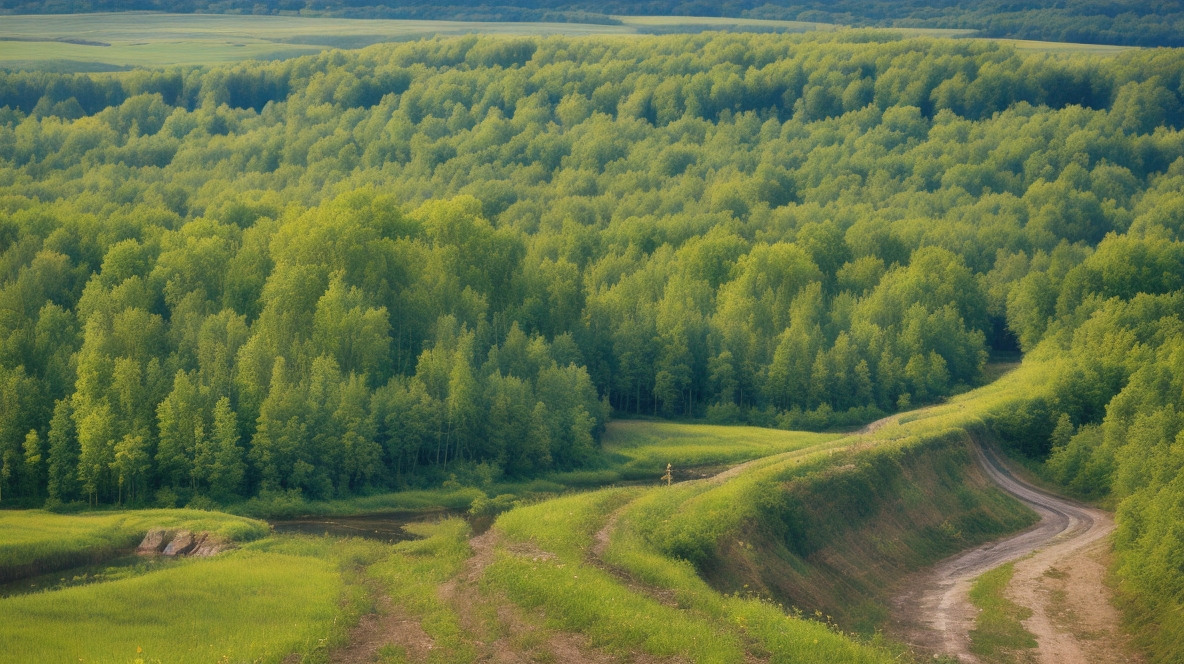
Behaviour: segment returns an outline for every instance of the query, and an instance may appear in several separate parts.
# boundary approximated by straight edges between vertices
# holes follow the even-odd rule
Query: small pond
[[[464,513],[444,510],[428,511],[414,511],[392,512],[352,516],[313,516],[290,519],[272,520],[271,524],[277,533],[301,534],[319,536],[357,537],[395,543],[419,538],[403,529],[406,524],[432,522],[451,516],[467,518],[475,533],[485,532],[493,520],[488,517],[471,517]]]

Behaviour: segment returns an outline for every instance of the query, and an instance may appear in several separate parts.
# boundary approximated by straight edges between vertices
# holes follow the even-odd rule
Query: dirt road
[[[990,479],[1040,514],[1040,522],[1019,534],[962,552],[917,575],[905,584],[906,590],[894,600],[893,621],[900,636],[921,652],[950,655],[964,662],[981,662],[970,650],[970,636],[977,610],[967,596],[975,577],[1000,565],[1036,553],[1015,564],[1015,574],[1006,594],[1013,601],[1034,611],[1023,625],[1037,637],[1035,660],[1043,664],[1135,661],[1117,628],[1118,617],[1110,605],[1102,579],[1105,567],[1101,561],[1107,553],[1105,537],[1115,528],[1110,514],[1042,491],[1013,475],[992,451],[975,444],[975,455]]]

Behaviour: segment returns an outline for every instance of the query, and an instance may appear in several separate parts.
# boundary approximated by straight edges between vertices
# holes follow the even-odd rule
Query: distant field
[[[252,59],[279,59],[315,53],[330,48],[359,48],[375,43],[474,33],[512,35],[621,36],[727,30],[765,32],[792,32],[845,29],[833,24],[732,18],[660,16],[613,17],[621,24],[535,23],[334,19],[322,18],[145,13],[4,16],[0,28],[0,67],[84,70],[213,64]],[[1021,49],[1066,53],[1110,54],[1127,49],[1123,47],[1003,40]],[[974,34],[969,30],[893,29],[906,36],[965,38]]]
[[[835,29],[830,24],[744,19],[680,17],[620,17],[621,25],[582,24],[330,19],[320,18],[142,13],[39,15],[4,16],[0,28],[0,66],[28,66],[40,63],[100,63],[116,67],[222,63],[250,59],[273,59],[313,53],[329,48],[357,48],[375,43],[474,33],[514,35],[629,35],[726,29],[799,32],[814,29]]]
[[[669,463],[679,468],[737,463],[775,454],[804,448],[840,438],[841,434],[821,434],[797,431],[786,431],[746,426],[732,426],[646,421],[618,421],[610,422],[603,438],[603,446],[606,453],[620,463],[625,471],[636,470],[661,471]]]

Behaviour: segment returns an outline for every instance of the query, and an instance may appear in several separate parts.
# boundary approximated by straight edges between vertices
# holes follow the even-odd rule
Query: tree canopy
[[[1179,215],[1184,156],[1181,55],[1172,51],[1133,52],[1110,58],[1025,55],[993,43],[902,39],[872,31],[803,36],[723,34],[632,39],[438,39],[264,63],[104,74],[9,73],[0,80],[0,500],[149,504],[201,497],[224,502],[278,490],[321,498],[434,483],[475,467],[517,478],[581,467],[595,457],[599,433],[610,411],[815,429],[861,422],[980,385],[989,352],[1026,350],[1089,320],[1106,299],[1172,298],[1180,288]],[[1067,412],[1074,427],[1100,420],[1114,377],[1098,393]]]

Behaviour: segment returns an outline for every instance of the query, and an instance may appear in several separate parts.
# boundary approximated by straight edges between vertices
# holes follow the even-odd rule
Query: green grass
[[[419,619],[421,627],[433,639],[433,648],[429,658],[429,662],[470,662],[475,658],[476,652],[470,636],[465,631],[455,610],[439,596],[438,587],[458,574],[471,551],[467,542],[470,532],[468,524],[460,519],[448,519],[434,524],[411,524],[406,529],[425,538],[397,544],[389,557],[369,567],[368,573],[380,583],[395,604],[410,615]]]
[[[1031,610],[1008,600],[1003,594],[1014,573],[1014,567],[1011,562],[985,573],[976,580],[970,592],[970,600],[980,611],[976,618],[975,627],[971,632],[971,651],[990,662],[1013,663],[1034,661],[1034,653],[1029,652],[1038,646],[1034,636],[1023,627],[1022,621],[1031,616]]]
[[[594,536],[613,512],[625,504],[630,512],[647,503],[676,504],[695,490],[690,484],[666,489],[610,489],[564,497],[504,514],[495,525],[511,540],[555,556],[532,555],[531,549],[504,548],[487,572],[487,584],[527,609],[542,609],[553,627],[586,633],[594,645],[619,653],[640,651],[653,656],[682,658],[694,662],[743,662],[748,654],[766,657],[773,662],[891,662],[891,655],[882,648],[860,644],[819,623],[786,614],[779,606],[756,598],[721,595],[710,588],[687,562],[654,555],[626,525],[613,539],[605,560],[616,568],[627,570],[638,583],[627,583],[586,558]]]
[[[0,41],[0,67],[90,71],[103,68],[208,65],[254,59],[276,59],[310,54],[331,48],[358,48],[376,43],[475,33],[502,35],[632,36],[657,33],[691,33],[710,30],[799,32],[803,31],[844,29],[833,24],[736,18],[664,16],[616,16],[617,24],[332,19],[289,16],[249,16],[134,12],[54,15],[12,15],[2,17],[4,41]],[[1020,49],[1060,53],[1113,54],[1127,49],[1121,47],[1010,40],[999,40]],[[972,30],[891,29],[905,37],[964,38],[972,36]]]
[[[602,440],[605,453],[625,477],[656,477],[664,473],[667,462],[679,468],[732,464],[814,446],[840,438],[838,434],[825,434],[767,429],[757,427],[618,420],[609,424]]]
[[[0,601],[0,649],[10,661],[129,662],[133,660],[206,663],[222,661],[277,662],[293,651],[314,652],[331,637],[343,592],[340,575],[331,562],[312,557],[243,549],[205,560],[188,560],[168,569],[124,580],[8,598]]]
[[[500,517],[496,527],[515,542],[528,543],[553,556],[538,557],[502,551],[486,573],[487,584],[527,610],[544,610],[550,627],[586,633],[594,646],[621,653],[637,650],[659,657],[678,656],[697,662],[742,662],[745,647],[738,635],[695,611],[681,611],[631,589],[605,571],[583,561],[594,534],[611,512],[637,494],[637,489],[610,489],[573,495],[514,510]]]
[[[149,529],[155,527],[211,532],[231,541],[247,541],[265,536],[270,528],[263,522],[215,512],[176,509],[109,512],[78,515],[60,515],[38,510],[0,512],[0,581],[96,562],[137,545]]]
[[[0,652],[13,661],[159,662],[277,662],[294,652],[318,661],[345,639],[347,626],[372,605],[363,570],[389,554],[388,546],[369,541],[285,536],[267,538],[268,526],[261,522],[220,513],[189,510],[148,510],[80,515],[60,515],[37,511],[0,513],[0,552],[9,572],[60,567],[74,561],[109,555],[137,543],[150,526],[211,532],[242,543],[240,548],[206,559],[139,560],[109,568],[95,565],[93,578],[74,579],[46,577],[45,590],[0,599]]]
[[[475,498],[486,495],[481,489],[469,487],[424,490],[413,490],[347,498],[328,501],[309,501],[292,494],[276,494],[253,498],[245,502],[230,506],[226,509],[233,513],[262,518],[289,518],[307,516],[340,516],[437,509],[466,510]]]

